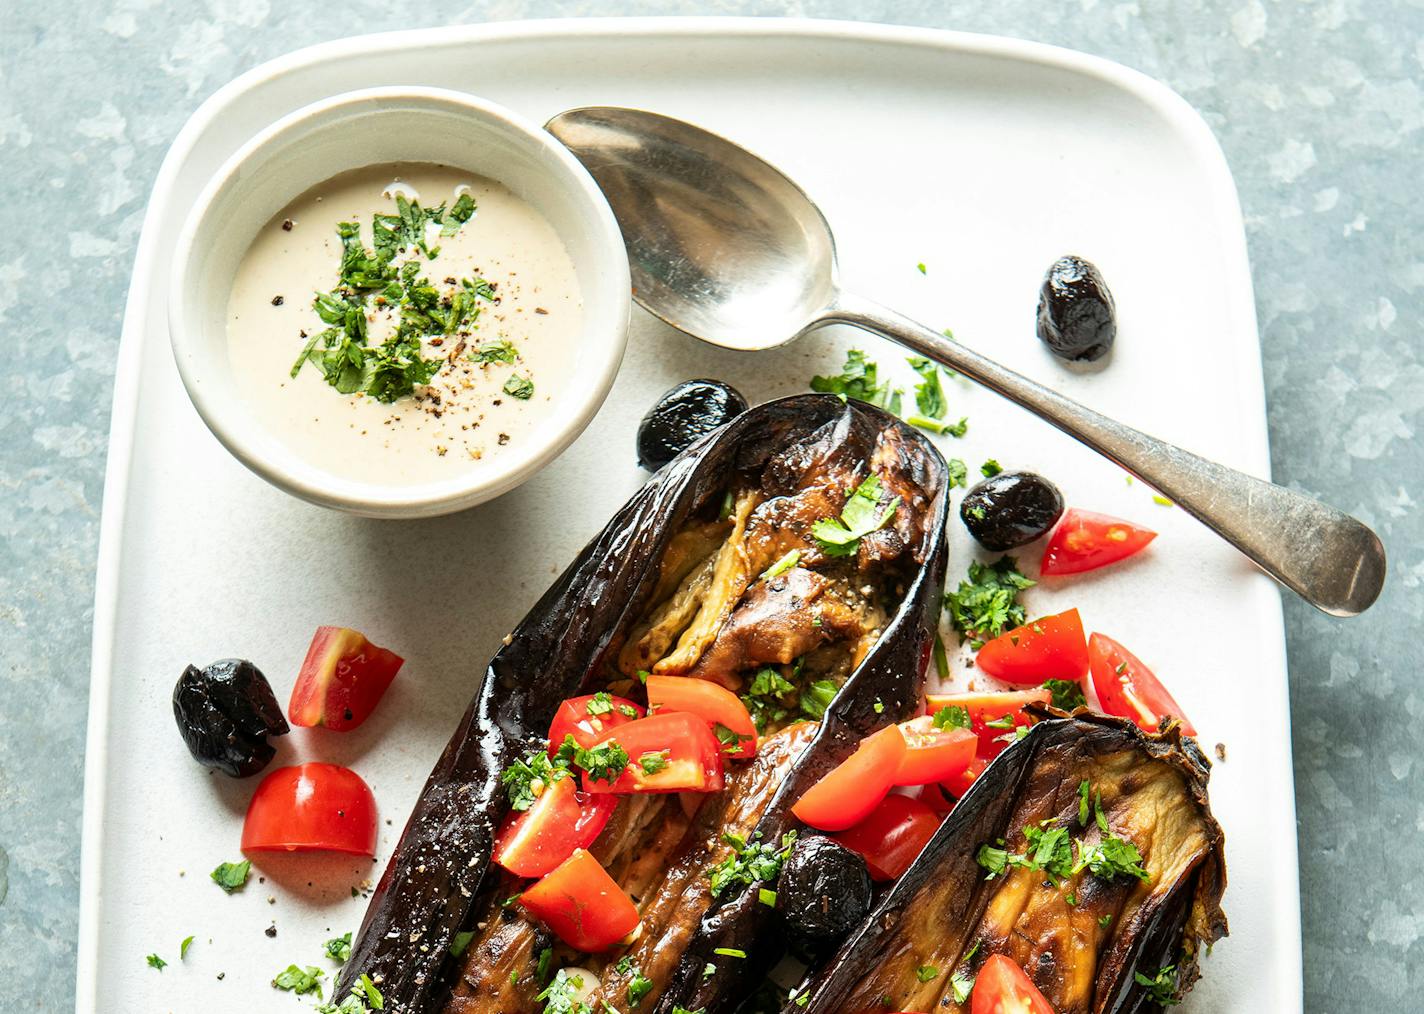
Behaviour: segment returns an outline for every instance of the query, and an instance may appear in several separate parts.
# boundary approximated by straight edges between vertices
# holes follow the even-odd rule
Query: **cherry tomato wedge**
[[[1145,664],[1118,642],[1102,634],[1094,633],[1089,641],[1089,654],[1093,685],[1103,709],[1107,714],[1132,720],[1143,730],[1156,732],[1162,717],[1173,716],[1180,719],[1183,735],[1196,736],[1196,730],[1168,691]]]
[[[989,759],[982,756],[975,756],[959,775],[952,778],[943,783],[945,789],[957,800],[962,798],[972,784],[983,772],[989,763]]]
[[[589,748],[605,738],[613,729],[643,717],[646,713],[643,708],[624,698],[605,693],[577,697],[565,700],[556,711],[549,733],[549,750],[551,757],[565,741],[566,737],[571,735],[579,746]]]
[[[941,816],[927,803],[904,795],[892,794],[886,796],[865,819],[832,837],[864,858],[872,878],[878,881],[889,881],[898,878],[909,866],[940,826]]]
[[[328,763],[310,762],[273,771],[261,781],[248,807],[241,840],[242,851],[328,851],[367,856],[374,855],[377,836],[377,816],[374,798],[367,784],[351,769]]]
[[[633,902],[591,854],[579,848],[565,861],[519,896],[519,904],[569,946],[586,953],[596,953],[606,950],[632,932],[639,923],[638,912]]]
[[[978,739],[972,731],[962,728],[935,729],[932,716],[927,715],[901,723],[899,727],[906,743],[906,751],[901,761],[894,782],[900,786],[923,785],[942,781],[959,773],[975,755]]]
[[[387,649],[376,646],[357,630],[322,625],[315,632],[292,692],[288,712],[292,725],[302,727],[320,726],[336,731],[346,731],[358,727],[371,715],[403,664],[403,659]]]
[[[971,1000],[971,1014],[1055,1014],[1054,1009],[1021,968],[1011,959],[1001,954],[994,954],[985,961],[976,978]]]
[[[595,793],[623,793],[716,792],[723,788],[723,755],[721,745],[705,722],[697,716],[682,711],[656,714],[622,725],[605,736],[599,743],[616,743],[628,754],[629,762],[620,775],[612,780],[591,778],[586,771],[583,778],[584,790]]]
[[[1062,613],[1042,618],[1008,632],[986,643],[976,655],[975,665],[986,674],[1012,684],[1038,686],[1050,679],[1079,681],[1088,673],[1088,660],[1085,635],[1077,609],[1071,609]]]
[[[1156,537],[1157,533],[1108,515],[1070,508],[1051,535],[1041,563],[1041,574],[1047,576],[1064,575],[1090,571],[1124,559],[1142,550]]]
[[[927,712],[931,715],[946,707],[963,708],[969,715],[972,731],[978,738],[977,755],[991,759],[1003,751],[1012,740],[1012,729],[1004,727],[1010,717],[1014,728],[1033,724],[1033,719],[1024,712],[1025,706],[1031,703],[1049,704],[1052,699],[1051,691],[1041,688],[1037,690],[931,695],[927,699]]]
[[[757,745],[756,728],[746,707],[739,697],[723,686],[702,679],[674,676],[648,675],[646,684],[649,706],[660,713],[685,712],[701,718],[716,734],[718,725],[727,731],[718,735],[719,742],[724,742],[724,751],[731,757],[745,760],[755,756]],[[735,747],[729,743],[732,737],[736,738]]]
[[[574,777],[559,778],[548,786],[526,811],[509,811],[496,835],[492,860],[520,877],[538,877],[548,873],[565,860],[577,849],[590,846],[609,821],[617,806],[617,797],[604,794],[584,793],[577,790]]]
[[[945,793],[945,786],[941,784],[928,784],[910,789],[908,793],[909,797],[926,804],[935,812],[941,816],[947,815],[951,810],[954,802]],[[973,766],[976,760],[972,757],[968,767]]]
[[[855,752],[811,786],[792,807],[793,814],[807,825],[828,831],[845,830],[866,818],[885,797],[893,785],[907,747],[899,728],[892,725],[873,734],[862,741]]]

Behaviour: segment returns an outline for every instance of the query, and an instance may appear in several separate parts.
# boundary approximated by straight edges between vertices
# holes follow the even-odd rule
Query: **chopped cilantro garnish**
[[[758,888],[758,900],[761,904],[774,908],[777,903],[777,893],[773,890],[765,888]]]
[[[586,712],[591,716],[596,716],[611,713],[614,707],[611,694],[605,691],[598,691],[592,695],[585,708]]]
[[[1076,873],[1086,868],[1096,876],[1109,881],[1120,875],[1132,876],[1144,881],[1150,879],[1150,874],[1142,867],[1142,856],[1134,844],[1118,836],[1108,835],[1095,844],[1085,846],[1080,842],[1076,843],[1077,855],[1071,872]]]
[[[462,225],[472,217],[476,209],[476,203],[468,193],[463,193],[458,196],[446,215],[444,223],[440,233],[442,237],[454,236]]]
[[[652,980],[643,974],[639,968],[631,967],[632,975],[626,988],[626,996],[630,1005],[636,1007],[640,1002],[653,988],[654,984]],[[622,969],[626,972],[630,969]]]
[[[940,972],[936,966],[930,965],[916,967],[916,976],[919,982],[923,983],[927,983],[938,977]]]
[[[1085,695],[1079,683],[1071,680],[1050,679],[1043,684],[1043,688],[1049,690],[1052,696],[1051,703],[1053,707],[1070,712],[1079,707],[1084,707],[1087,703]]]
[[[351,988],[350,994],[339,1003],[327,1003],[318,1005],[314,1010],[315,1014],[371,1014],[371,1012],[384,1010],[383,996],[367,974],[362,973],[357,982]]]
[[[968,729],[972,727],[972,721],[968,712],[964,707],[950,705],[940,708],[933,714],[932,725],[937,731],[949,728],[961,728]]]
[[[561,756],[551,761],[546,750],[537,748],[530,751],[523,757],[510,763],[501,775],[501,782],[504,786],[512,809],[520,811],[528,810],[545,788],[561,778],[569,777],[568,762]]]
[[[596,781],[615,782],[628,766],[629,756],[622,746],[612,740],[589,748],[582,748],[573,743],[572,736],[567,736],[561,755],[573,744],[572,758],[574,763],[585,771],[590,779]]]
[[[843,508],[839,519],[825,518],[812,524],[812,533],[823,553],[828,556],[847,556],[856,552],[861,538],[884,527],[893,516],[900,502],[899,496],[892,497],[883,508],[880,504],[881,487],[878,475],[871,473],[854,491]]]
[[[968,569],[968,579],[960,582],[958,589],[945,595],[945,604],[949,612],[952,626],[963,640],[967,637],[977,642],[999,636],[1007,629],[1022,625],[1026,620],[1025,608],[1017,602],[1018,594],[1036,583],[1019,572],[1013,557],[1005,556],[991,564],[971,562]]]
[[[895,414],[899,415],[902,393],[898,388],[879,384],[877,364],[866,359],[864,352],[857,349],[849,349],[840,375],[814,376],[809,385],[815,392],[836,394],[843,399],[853,399],[863,401],[882,407]]]
[[[714,954],[729,957],[740,959],[744,959],[748,956],[744,950],[733,948],[714,948]]]
[[[1182,1002],[1177,996],[1177,973],[1175,964],[1164,967],[1151,977],[1145,975],[1140,971],[1134,972],[1134,981],[1145,988],[1149,997],[1154,1003],[1164,1006],[1178,1005]]]
[[[922,379],[915,389],[916,406],[920,415],[936,421],[942,420],[946,409],[946,401],[940,377],[940,371],[937,363],[921,357],[912,357],[907,360],[911,367]]]
[[[251,862],[246,859],[236,863],[223,862],[209,874],[212,880],[227,893],[231,893],[244,887],[250,875]]]
[[[789,705],[784,699],[796,691],[795,685],[783,677],[777,670],[768,667],[760,670],[756,673],[741,700],[746,705],[755,725],[758,730],[764,729],[769,723],[782,721],[789,713]]]
[[[280,990],[293,992],[299,996],[315,992],[321,998],[321,987],[319,981],[325,976],[321,969],[309,966],[304,969],[292,963],[272,980],[272,986]]]
[[[161,971],[168,963],[155,953],[147,955],[146,960],[147,966]]]
[[[646,775],[655,775],[669,766],[669,750],[646,752],[640,755],[638,763]]]
[[[578,998],[583,989],[584,979],[576,973],[570,973],[568,969],[559,969],[551,983],[536,997],[536,1001],[544,1001],[543,1014],[590,1014],[591,1007]]]
[[[339,963],[344,963],[350,959],[352,946],[352,933],[348,932],[342,936],[330,939],[325,943],[325,952],[327,957]]]
[[[458,959],[467,950],[475,935],[474,931],[461,931],[456,933],[448,949],[451,956]]]
[[[729,887],[750,886],[759,882],[771,882],[776,879],[797,838],[797,832],[791,831],[782,836],[779,846],[755,840],[744,842],[732,835],[724,834],[722,839],[732,846],[732,853],[708,871],[713,896],[719,896]]]
[[[180,945],[180,961],[185,959],[187,953],[195,938],[192,934],[183,939]]]
[[[477,363],[492,363],[499,362],[513,365],[516,361],[517,352],[512,343],[504,339],[483,342],[469,353],[468,358]]]
[[[821,719],[840,688],[833,680],[825,679],[813,682],[800,693],[800,707],[803,713],[814,719]]]
[[[505,382],[503,386],[503,391],[511,396],[521,400],[529,400],[534,394],[534,384],[528,379],[516,373],[511,375]]]
[[[769,580],[780,575],[793,568],[798,564],[801,554],[799,549],[793,549],[777,560],[761,574],[761,580]]]
[[[948,480],[948,489],[967,486],[967,466],[962,459],[952,458],[947,460]]]
[[[989,478],[999,474],[1003,471],[1002,466],[995,459],[989,458],[981,466],[981,472],[984,477]]]

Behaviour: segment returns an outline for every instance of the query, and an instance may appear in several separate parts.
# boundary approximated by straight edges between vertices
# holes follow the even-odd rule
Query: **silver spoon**
[[[1338,616],[1357,616],[1377,599],[1387,570],[1384,548],[1374,532],[1355,518],[1302,494],[1217,464],[1112,420],[1011,371],[891,309],[842,290],[838,284],[834,240],[824,216],[804,192],[777,169],[724,138],[684,122],[645,111],[613,107],[588,107],[559,114],[546,127],[586,166],[609,199],[626,241],[636,302],[675,328],[715,345],[742,350],[771,349],[829,323],[846,323],[883,335],[1009,398],[1141,478],[1234,545],[1268,574],[1323,611]]]

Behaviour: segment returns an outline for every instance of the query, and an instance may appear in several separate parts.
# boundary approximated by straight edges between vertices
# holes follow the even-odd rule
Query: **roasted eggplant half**
[[[936,449],[917,432],[879,409],[822,395],[779,400],[746,412],[679,455],[630,500],[544,595],[491,661],[480,689],[425,786],[374,894],[339,987],[341,996],[367,974],[383,994],[385,1011],[408,1013],[553,1010],[548,990],[575,991],[591,1011],[724,1010],[755,977],[756,958],[723,969],[728,953],[759,955],[758,940],[778,925],[759,883],[773,875],[790,846],[791,804],[872,732],[917,712],[937,624],[945,566],[946,468]],[[615,695],[631,724],[653,697],[654,677],[706,681],[740,697],[757,726],[754,757],[744,757],[734,735],[716,791],[627,793],[578,861],[599,868],[638,912],[632,932],[593,953],[570,946],[568,933],[537,913],[531,883],[491,860],[518,803],[508,771],[578,761],[582,779],[633,777],[647,756],[630,751],[622,774],[597,774],[569,736],[564,757],[550,723],[580,695]],[[522,783],[540,796],[559,782],[526,777]],[[660,779],[669,759],[654,757],[642,769]],[[846,525],[850,501],[859,496],[862,523]],[[699,999],[720,978],[714,1005]],[[826,530],[825,519],[839,519],[846,533]]]
[[[1023,970],[1057,1014],[1109,1014],[1155,1010],[1178,999],[1197,979],[1199,954],[1228,931],[1220,900],[1226,884],[1222,831],[1210,812],[1207,796],[1209,763],[1192,740],[1172,729],[1152,735],[1123,720],[1081,713],[1042,721],[990,765],[958,804],[922,853],[862,925],[785,1008],[788,1014],[873,1011],[966,1013],[979,970],[992,955],[1005,955]]]

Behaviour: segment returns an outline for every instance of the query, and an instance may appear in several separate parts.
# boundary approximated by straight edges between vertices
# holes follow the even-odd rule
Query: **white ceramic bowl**
[[[404,87],[352,91],[302,108],[266,129],[230,158],[200,195],[180,234],[172,268],[169,320],[172,347],[186,391],[208,427],[239,460],[271,483],[310,502],[372,517],[411,518],[448,513],[484,502],[517,486],[561,453],[584,429],[607,397],[625,349],[630,311],[629,271],[621,234],[607,202],[586,170],[552,136],[508,110],[472,96],[443,89]],[[295,197],[344,171],[391,162],[429,162],[454,166],[499,181],[542,213],[563,239],[577,275],[583,306],[583,327],[578,344],[568,352],[578,358],[570,387],[519,448],[512,447],[455,478],[419,485],[385,485],[342,478],[302,459],[249,409],[229,367],[225,316],[233,280],[243,256],[263,226]]]

